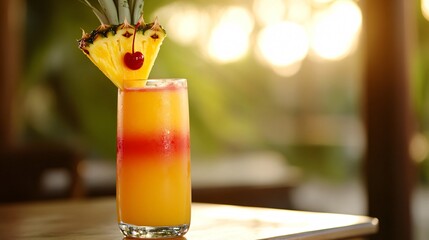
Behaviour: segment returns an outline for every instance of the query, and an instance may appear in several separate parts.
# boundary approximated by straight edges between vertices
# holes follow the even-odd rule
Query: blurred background
[[[362,120],[362,86],[364,74],[364,58],[362,1],[348,0],[234,0],[205,1],[201,0],[153,1],[146,0],[145,5],[145,18],[148,23],[157,16],[168,33],[151,74],[151,78],[179,77],[188,78],[194,186],[201,201],[223,201],[213,197],[231,194],[229,190],[238,188],[256,201],[249,203],[233,196],[226,202],[290,208],[303,210],[366,214],[366,199],[363,183],[362,164],[365,147],[365,135]],[[49,164],[54,170],[44,172],[42,180],[44,194],[57,197],[59,190],[77,178],[79,184],[72,189],[73,193],[85,197],[114,195],[116,146],[116,104],[117,88],[78,50],[77,43],[83,29],[88,32],[100,25],[91,10],[78,1],[28,0],[13,5],[11,21],[16,27],[15,39],[6,38],[13,44],[18,44],[20,62],[17,80],[9,84],[11,91],[5,91],[13,100],[10,127],[6,128],[10,140],[18,146],[5,147],[5,156],[28,155],[32,156],[26,166],[34,169],[36,155],[48,156],[54,150],[73,159],[80,159],[78,165],[66,163],[78,176],[60,170],[59,162]],[[429,0],[415,0],[413,6],[413,26],[415,34],[412,58],[410,90],[413,122],[410,155],[416,166],[416,189],[412,202],[415,239],[429,239],[429,206],[429,54]],[[255,186],[266,195],[274,197],[258,199],[258,192],[247,189]],[[3,65],[11,59],[2,59]]]

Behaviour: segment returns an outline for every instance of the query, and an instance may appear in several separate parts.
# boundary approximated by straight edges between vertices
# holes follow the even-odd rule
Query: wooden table
[[[276,209],[243,207],[228,205],[207,204],[193,203],[191,229],[182,240],[219,240],[262,239],[330,239],[355,237],[375,233],[378,227],[378,219],[361,216],[282,210]],[[38,240],[51,239],[83,239],[92,240],[123,239],[116,222],[115,200],[111,197],[101,199],[65,201],[17,204],[0,205],[0,239],[7,240],[34,239]]]

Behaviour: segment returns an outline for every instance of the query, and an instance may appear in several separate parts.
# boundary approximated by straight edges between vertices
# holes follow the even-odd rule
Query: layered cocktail
[[[124,89],[119,91],[118,98],[117,158],[117,210],[121,230],[127,235],[140,237],[144,235],[155,237],[166,235],[183,235],[188,229],[190,222],[191,192],[190,157],[188,101],[186,79],[167,79],[166,80],[126,81]]]
[[[118,88],[117,163],[117,210],[119,226],[125,236],[140,238],[159,238],[181,236],[187,232],[190,224],[191,192],[189,123],[187,83],[185,79],[169,79],[147,80],[158,54],[161,45],[167,34],[156,18],[152,23],[145,23],[143,19],[143,0],[98,0],[99,6],[94,6],[87,0],[83,0],[94,12],[102,24],[90,33],[84,33],[79,41],[79,48]]]

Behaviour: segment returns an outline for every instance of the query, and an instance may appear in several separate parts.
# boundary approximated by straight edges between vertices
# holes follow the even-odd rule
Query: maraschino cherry
[[[128,52],[125,54],[124,58],[124,62],[127,67],[132,70],[136,70],[140,69],[143,65],[144,61],[144,55],[139,51],[135,52],[134,49],[136,33],[138,26],[139,28],[140,23],[141,22],[137,23],[134,30],[133,43],[132,49],[132,53]]]
[[[137,70],[141,68],[144,62],[144,57],[142,53],[138,51],[139,52],[134,52],[133,50],[133,53],[131,53],[127,52],[124,57],[124,61],[127,67],[131,69],[132,70]]]

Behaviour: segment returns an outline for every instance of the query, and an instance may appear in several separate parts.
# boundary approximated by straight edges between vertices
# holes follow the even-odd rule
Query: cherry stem
[[[135,52],[135,42],[136,34],[137,30],[140,25],[140,22],[138,22],[135,26],[134,34],[133,38],[132,53],[133,55]]]

